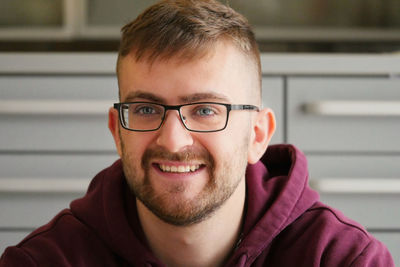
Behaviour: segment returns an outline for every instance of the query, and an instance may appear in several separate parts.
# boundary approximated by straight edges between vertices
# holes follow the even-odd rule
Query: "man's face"
[[[235,191],[240,181],[244,179],[253,118],[256,112],[242,111],[231,111],[227,128],[221,132],[204,133],[188,132],[182,123],[177,110],[169,110],[163,124],[159,130],[151,132],[136,132],[125,130],[118,125],[114,133],[118,151],[122,159],[124,171],[127,181],[138,199],[150,210],[161,219],[168,223],[176,225],[189,225],[204,220],[226,201]],[[121,60],[119,71],[119,82],[121,102],[144,101],[173,105],[208,101],[235,104],[257,104],[257,99],[250,99],[251,90],[256,90],[257,82],[256,71],[248,60],[237,49],[230,45],[219,44],[211,55],[198,60],[184,62],[174,59],[163,61],[156,61],[151,64],[145,60],[138,62],[130,55]],[[117,116],[116,111],[111,116]]]

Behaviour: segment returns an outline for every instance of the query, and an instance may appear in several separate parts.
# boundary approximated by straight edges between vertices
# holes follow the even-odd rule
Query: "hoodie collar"
[[[121,160],[117,160],[112,166],[102,171],[92,180],[87,193],[83,198],[76,200],[71,203],[71,210],[76,217],[92,228],[108,247],[132,266],[165,266],[156,259],[143,241],[143,233],[138,221],[135,200],[133,195],[128,188],[122,168]],[[132,228],[132,224],[137,225]]]
[[[247,262],[252,262],[262,252],[269,246],[274,238],[286,227],[300,216],[319,199],[319,195],[308,187],[308,177],[307,162],[304,154],[294,146],[290,145],[274,145],[269,147],[259,162],[253,165],[249,165],[246,172],[247,196],[247,211],[243,228],[243,238],[241,243],[232,258],[234,260],[246,254]]]

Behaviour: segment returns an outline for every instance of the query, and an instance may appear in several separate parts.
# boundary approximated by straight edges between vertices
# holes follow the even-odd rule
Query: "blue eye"
[[[210,116],[215,115],[215,111],[211,108],[207,107],[200,107],[202,108],[198,108],[196,113],[201,116]]]
[[[136,104],[131,106],[132,108],[132,114],[136,116],[144,116],[155,115],[159,115],[163,113],[162,108],[156,105],[147,104],[139,103],[141,104]]]
[[[155,111],[152,107],[146,106],[142,107],[137,110],[137,113],[144,114],[154,114],[155,112]]]

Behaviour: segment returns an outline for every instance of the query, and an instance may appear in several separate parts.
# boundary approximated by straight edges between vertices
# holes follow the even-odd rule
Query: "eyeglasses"
[[[162,126],[168,110],[177,110],[184,127],[188,130],[194,132],[212,132],[221,131],[226,128],[229,116],[230,110],[238,110],[259,111],[258,107],[251,105],[235,105],[222,103],[208,102],[202,102],[179,105],[166,105],[148,102],[131,102],[127,103],[115,103],[113,107],[119,111],[119,119],[122,127],[128,130],[142,132],[159,130],[158,129]]]

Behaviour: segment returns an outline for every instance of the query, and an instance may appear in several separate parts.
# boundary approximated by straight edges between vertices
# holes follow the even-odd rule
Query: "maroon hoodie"
[[[339,212],[319,202],[317,193],[307,186],[308,174],[305,156],[292,145],[276,145],[268,148],[261,161],[248,167],[246,176],[247,188],[247,206],[241,241],[231,254],[225,266],[308,266],[395,266],[386,247],[369,234],[358,224],[346,218]],[[72,202],[70,209],[63,210],[50,222],[36,230],[16,246],[7,248],[0,260],[0,266],[160,266],[164,266],[152,253],[148,247],[137,216],[135,200],[126,183],[121,166],[121,162],[117,161],[110,167],[102,171],[93,179],[85,196]]]

